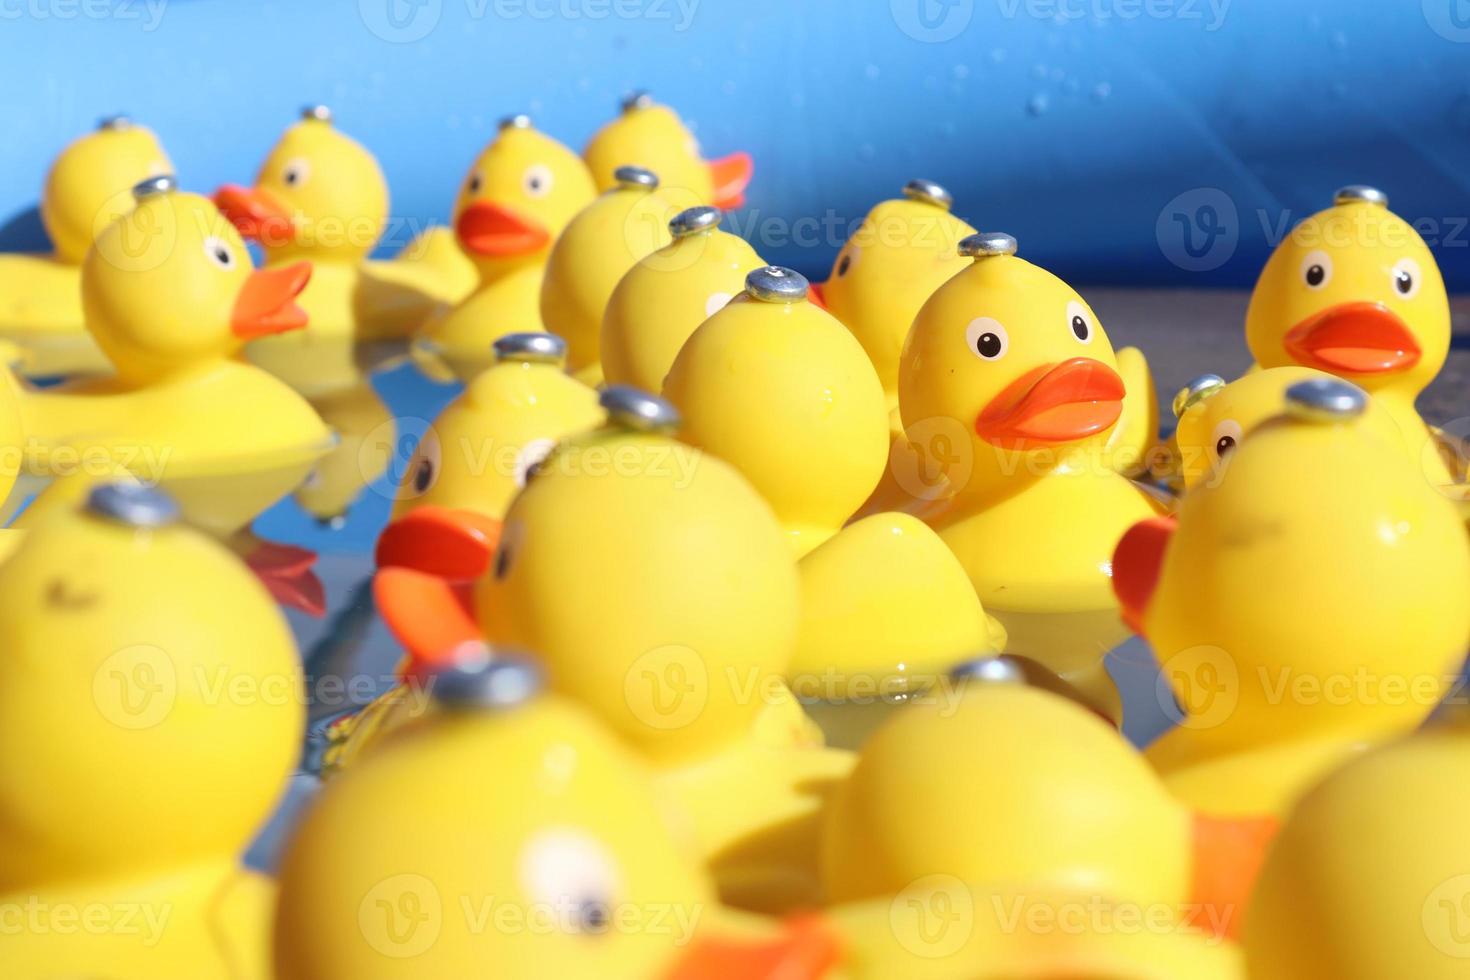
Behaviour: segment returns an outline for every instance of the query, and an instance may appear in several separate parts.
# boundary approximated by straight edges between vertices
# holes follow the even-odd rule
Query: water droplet
[[[1002,48],[992,48],[989,54],[991,61],[998,64],[1004,62],[1007,56],[1007,52]]]
[[[1049,100],[1046,94],[1042,93],[1037,93],[1030,98],[1026,105],[1026,112],[1033,117],[1038,117],[1045,113],[1049,105]]]
[[[876,156],[876,150],[872,143],[862,143],[858,150],[860,158],[864,160],[873,160]]]
[[[1107,100],[1111,93],[1112,87],[1109,82],[1097,82],[1092,89],[1092,97],[1095,102],[1102,102]]]
[[[953,73],[956,79],[964,79],[969,77],[970,73],[970,68],[966,65],[961,64],[953,66]]]
[[[1038,80],[1044,80],[1047,75],[1047,66],[1042,63],[1035,63],[1032,68],[1032,76]]]
[[[1333,32],[1330,39],[1331,46],[1337,50],[1345,50],[1348,46],[1348,39],[1345,33],[1340,30]]]
[[[877,79],[881,73],[879,66],[869,63],[864,70],[865,77],[870,80]]]

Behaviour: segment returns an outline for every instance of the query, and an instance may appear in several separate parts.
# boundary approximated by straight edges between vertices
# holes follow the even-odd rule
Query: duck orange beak
[[[1279,821],[1274,817],[1216,818],[1197,813],[1194,820],[1194,852],[1193,882],[1188,923],[1197,928],[1234,941],[1240,938],[1244,913],[1270,846],[1280,829]]]
[[[782,934],[775,939],[763,942],[740,941],[716,937],[698,939],[680,959],[664,980],[819,980],[839,962],[841,951],[837,938],[814,916],[797,917],[784,924]]]
[[[1381,302],[1351,302],[1331,307],[1302,321],[1285,334],[1284,343],[1287,353],[1300,364],[1339,374],[1380,374],[1407,370],[1419,362],[1422,352],[1415,337],[1401,318]]]
[[[1116,547],[1112,562],[1112,587],[1120,603],[1124,622],[1137,634],[1144,635],[1143,618],[1158,583],[1170,539],[1177,526],[1177,520],[1172,516],[1159,516],[1138,522],[1126,531]]]
[[[807,297],[808,301],[825,311],[829,311],[825,295],[825,282],[810,282]]]
[[[753,160],[750,154],[742,151],[708,162],[713,188],[713,205],[723,210],[731,210],[742,206],[745,202],[745,192],[753,176]]]
[[[530,254],[546,246],[552,240],[549,231],[541,224],[502,206],[486,201],[479,201],[468,205],[456,220],[456,233],[465,249],[475,254],[493,257],[511,257]]]
[[[285,332],[306,327],[308,320],[307,312],[293,302],[311,279],[312,267],[310,262],[298,262],[287,266],[259,268],[252,272],[237,296],[232,312],[231,329],[236,336],[246,340]]]
[[[452,581],[474,581],[487,571],[500,539],[502,521],[473,511],[425,505],[417,508],[386,527],[376,545],[376,563],[381,568],[399,567],[411,569]]]
[[[213,200],[216,206],[244,237],[256,240],[267,246],[285,244],[294,240],[296,231],[290,210],[271,193],[259,188],[249,188],[234,184],[222,186],[215,194]]]
[[[1120,418],[1125,390],[1122,379],[1113,369],[1095,359],[1076,357],[1055,365],[1042,366],[1023,375],[996,396],[976,417],[975,427],[977,434],[988,443],[1001,448],[1022,450],[1041,445],[1058,445],[1078,440],[1110,428]]]
[[[470,583],[455,583],[434,575],[405,568],[392,567],[379,570],[373,580],[374,599],[385,624],[406,650],[409,659],[400,672],[406,677],[422,679],[453,664],[460,651],[484,641],[473,613],[473,600]]]

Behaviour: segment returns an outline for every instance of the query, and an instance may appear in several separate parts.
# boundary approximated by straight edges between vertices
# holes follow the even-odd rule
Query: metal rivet
[[[1362,389],[1348,382],[1334,378],[1304,380],[1291,385],[1286,391],[1287,410],[1290,415],[1301,420],[1317,422],[1336,422],[1348,420],[1360,416],[1366,409],[1368,396]]]
[[[177,189],[177,181],[173,175],[164,174],[148,178],[134,185],[132,192],[136,201],[140,202],[152,196],[170,193]]]
[[[723,220],[723,213],[720,209],[709,206],[695,206],[679,213],[669,222],[669,230],[674,238],[681,238],[716,228]]]
[[[653,98],[647,91],[637,90],[626,95],[620,105],[621,112],[625,114],[638,110],[650,108],[655,104]]]
[[[807,299],[809,284],[805,277],[790,269],[777,266],[768,266],[752,270],[745,279],[745,289],[748,295],[759,301],[775,303],[795,303]]]
[[[614,179],[623,189],[656,189],[659,185],[659,179],[653,171],[637,166],[625,165],[617,168],[614,172]]]
[[[490,650],[482,644],[467,645],[463,655],[453,656],[451,665],[430,675],[428,685],[435,703],[443,707],[458,710],[505,709],[520,706],[537,696],[545,688],[542,670],[531,658],[517,651]]]
[[[567,346],[562,337],[548,333],[524,332],[509,334],[495,340],[492,346],[497,363],[515,362],[520,363],[544,363],[562,366],[565,361]]]
[[[1350,185],[1337,190],[1334,196],[1334,205],[1338,206],[1353,203],[1365,203],[1387,208],[1389,203],[1387,194],[1374,187],[1363,185]]]
[[[332,113],[328,106],[318,104],[304,106],[300,112],[301,119],[328,122],[332,122]]]
[[[909,182],[903,189],[903,194],[907,199],[935,205],[947,211],[951,209],[953,202],[952,195],[941,185],[933,181],[922,179],[916,179]]]
[[[1002,232],[981,232],[966,237],[959,242],[958,251],[961,256],[979,259],[990,257],[1015,255],[1017,251],[1017,241],[1013,236]]]
[[[951,669],[950,676],[953,681],[976,681],[989,684],[1025,684],[1025,675],[1020,665],[1003,656],[989,656],[974,659],[961,663]]]
[[[630,385],[613,384],[603,388],[598,401],[607,414],[609,422],[631,430],[643,432],[670,433],[676,430],[681,423],[680,415],[670,402]]]
[[[124,114],[117,114],[100,118],[95,129],[99,131],[120,131],[132,128],[133,123],[130,117]]]
[[[173,524],[179,517],[179,507],[169,495],[158,489],[133,482],[116,481],[98,485],[91,490],[86,500],[85,511],[89,514],[131,527],[140,528],[152,528]]]
[[[518,113],[501,119],[498,125],[499,131],[504,131],[510,129],[528,129],[532,128],[532,121],[529,115],[522,113]]]
[[[1176,393],[1172,403],[1173,413],[1176,419],[1181,418],[1186,411],[1203,400],[1217,393],[1226,386],[1225,380],[1218,375],[1207,373],[1192,379]]]

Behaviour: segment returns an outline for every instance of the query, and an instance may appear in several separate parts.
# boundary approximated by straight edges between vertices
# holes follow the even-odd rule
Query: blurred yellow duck
[[[288,626],[269,596],[234,557],[209,539],[176,524],[177,509],[161,492],[131,484],[107,484],[94,489],[83,511],[59,513],[38,527],[0,568],[0,637],[7,682],[0,691],[0,742],[8,756],[0,767],[0,906],[30,919],[3,938],[6,977],[39,980],[63,976],[180,980],[267,978],[275,888],[268,878],[240,867],[239,855],[271,810],[299,755],[304,723],[304,695],[298,656]]]
[[[389,188],[375,158],[366,148],[334,127],[328,107],[316,105],[303,109],[301,121],[288,128],[262,164],[253,186],[226,185],[217,191],[213,200],[244,236],[261,242],[268,267],[306,260],[313,264],[313,278],[298,300],[309,316],[309,329],[259,344],[283,348],[266,355],[280,358],[328,336],[365,340],[404,338],[424,324],[440,305],[458,302],[472,290],[476,276],[471,262],[455,247],[448,229],[436,229],[409,245],[392,261],[369,261],[367,257],[388,226]]]
[[[568,369],[591,385],[603,379],[600,350],[603,315],[613,291],[624,274],[642,258],[672,241],[667,225],[675,209],[658,190],[659,178],[648,169],[626,166],[616,170],[617,185],[603,193],[569,223],[551,250],[540,299],[540,312],[546,330],[565,339],[568,346]]]
[[[1376,980],[1386,977],[1444,980],[1463,977],[1470,954],[1470,843],[1463,832],[1463,814],[1470,811],[1470,789],[1463,777],[1470,762],[1470,721],[1461,702],[1439,723],[1344,766],[1311,791],[1296,805],[1269,857],[1246,920],[1246,951],[1251,980]]]
[[[1388,210],[1388,196],[1371,187],[1350,186],[1337,191],[1333,206],[1302,221],[1272,253],[1252,293],[1246,317],[1246,340],[1257,363],[1266,368],[1299,363],[1340,376],[1366,389],[1398,422],[1409,451],[1421,460],[1425,476],[1438,486],[1463,479],[1463,464],[1451,463],[1415,408],[1415,399],[1444,366],[1450,342],[1450,312],[1443,279],[1434,257],[1412,225]]]
[[[939,513],[925,516],[962,563],[986,609],[1008,632],[1007,651],[1036,659],[1083,691],[1094,705],[1114,719],[1122,712],[1117,693],[1103,666],[1103,654],[1126,636],[1110,584],[1110,558],[1119,538],[1135,522],[1158,512],[1151,500],[1110,465],[1108,441],[1123,412],[1126,390],[1110,343],[1094,313],[1070,285],[1016,256],[1016,240],[1002,233],[984,233],[964,240],[959,249],[975,261],[940,288],[921,309],[905,344],[899,378],[901,413],[912,441],[922,444],[944,433],[952,449],[940,463],[953,494]]]
[[[724,215],[716,207],[698,206],[678,213],[668,225],[674,241],[636,263],[619,282],[607,304],[601,334],[602,364],[606,382],[629,385],[648,391],[661,391],[666,377],[684,343],[704,320],[715,314],[744,289],[746,274],[766,264],[743,239],[718,229]]]
[[[628,164],[643,167],[659,175],[664,187],[726,211],[742,206],[753,172],[753,161],[748,153],[739,152],[710,161],[703,160],[698,142],[671,108],[655,103],[647,92],[636,92],[623,101],[620,115],[596,133],[585,148],[584,159],[601,191],[616,186],[615,170]]]
[[[332,435],[306,401],[278,380],[234,358],[247,340],[304,326],[306,314],[293,302],[311,276],[308,263],[254,270],[241,237],[206,198],[176,191],[172,177],[157,177],[138,186],[136,209],[104,230],[83,265],[82,288],[87,327],[116,368],[115,377],[23,392],[19,403],[28,440],[26,468],[33,477],[56,478],[93,464],[103,469],[119,463],[141,480],[165,483],[191,521],[222,535],[230,535],[297,485],[331,446]]]
[[[465,300],[432,320],[415,346],[421,363],[432,375],[448,369],[467,382],[491,362],[491,342],[507,333],[544,331],[539,305],[546,266],[554,242],[574,216],[592,202],[596,192],[588,169],[570,149],[533,128],[529,116],[517,115],[501,121],[499,133],[470,168],[454,207],[454,227],[459,244],[479,271],[479,284]]]
[[[1368,396],[1336,378],[1299,382],[1286,391],[1286,414],[1258,426],[1232,454],[1227,478],[1186,493],[1176,519],[1145,520],[1122,538],[1113,562],[1114,583],[1128,618],[1150,642],[1162,666],[1161,696],[1179,701],[1178,726],[1149,748],[1148,757],[1178,797],[1224,814],[1285,814],[1297,796],[1326,773],[1369,745],[1418,726],[1452,684],[1470,636],[1470,549],[1454,505],[1429,486],[1399,446],[1380,439],[1363,418]]]
[[[26,353],[25,370],[35,376],[107,373],[112,368],[85,329],[81,298],[80,269],[95,236],[117,217],[131,209],[131,188],[145,179],[173,172],[172,164],[153,133],[122,115],[102,119],[95,131],[70,143],[53,162],[44,187],[39,211],[55,251],[44,255],[0,254],[0,337],[20,345]]]

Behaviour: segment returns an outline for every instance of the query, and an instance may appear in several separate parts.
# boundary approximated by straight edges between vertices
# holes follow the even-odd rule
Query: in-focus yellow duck
[[[1287,413],[1260,426],[1232,453],[1227,478],[1186,493],[1176,518],[1145,521],[1123,537],[1113,562],[1114,582],[1128,618],[1150,642],[1163,668],[1162,694],[1178,697],[1181,724],[1150,747],[1147,756],[1180,798],[1225,813],[1282,815],[1309,785],[1365,747],[1419,725],[1456,677],[1470,633],[1470,549],[1454,505],[1430,486],[1398,446],[1379,439],[1362,419],[1368,396],[1339,379],[1300,382],[1287,390]]]
[[[460,190],[454,209],[454,227],[459,244],[479,272],[479,285],[464,301],[431,321],[417,345],[420,361],[432,374],[447,367],[467,382],[491,362],[491,342],[507,333],[544,331],[539,305],[546,266],[554,242],[574,216],[592,202],[596,192],[589,171],[576,154],[558,141],[534,129],[528,116],[516,115],[501,121],[499,133],[472,166]]]
[[[540,299],[541,318],[547,330],[567,340],[569,370],[591,385],[603,379],[601,360],[601,334],[604,311],[618,282],[636,262],[672,241],[667,222],[677,209],[659,192],[659,178],[650,170],[625,165],[615,170],[616,186],[604,192],[568,224],[551,251]]]
[[[107,484],[93,490],[84,511],[59,514],[35,529],[0,569],[0,631],[7,682],[0,691],[0,743],[9,754],[0,773],[0,905],[31,919],[3,937],[6,976],[24,980],[69,976],[132,978],[267,978],[275,888],[266,877],[241,868],[238,856],[270,812],[299,755],[305,716],[300,663],[287,623],[265,591],[231,554],[202,535],[174,523],[177,508],[161,492],[131,484]]]
[[[1426,477],[1439,486],[1457,481],[1463,474],[1453,469],[1415,407],[1415,399],[1443,367],[1450,347],[1450,312],[1443,278],[1432,254],[1412,225],[1388,210],[1388,197],[1374,187],[1350,186],[1336,192],[1333,206],[1304,220],[1272,253],[1253,291],[1246,317],[1246,340],[1257,363],[1264,368],[1298,364],[1338,375],[1366,389],[1398,422],[1409,450],[1421,459]]]
[[[191,521],[220,534],[231,534],[296,486],[331,445],[332,435],[306,401],[268,373],[234,359],[246,340],[304,326],[305,314],[293,302],[312,274],[307,262],[254,270],[242,239],[206,197],[176,191],[172,177],[157,177],[138,186],[136,207],[101,233],[83,265],[82,290],[87,327],[117,370],[113,377],[24,392],[19,400],[28,444],[26,471],[37,477],[60,477],[90,463],[100,466],[120,463],[144,482],[165,482]]]
[[[1193,811],[1173,798],[1142,757],[1105,720],[1078,703],[1026,685],[1018,666],[992,657],[962,664],[951,681],[924,701],[892,716],[863,746],[858,763],[829,806],[822,836],[822,870],[828,900],[839,902],[898,895],[917,882],[937,876],[1006,888],[1069,892],[1166,912],[1174,923],[1192,922],[1218,936],[1232,934],[1275,821],[1222,819]]]
[[[668,225],[674,241],[638,262],[621,278],[606,306],[601,335],[601,353],[604,376],[608,383],[625,384],[648,391],[660,391],[679,351],[698,326],[742,292],[747,274],[766,264],[743,239],[719,229],[724,214],[714,207],[697,206],[678,213]]]
[[[1470,953],[1470,850],[1460,817],[1470,809],[1470,788],[1462,777],[1470,760],[1470,725],[1463,702],[1449,709],[1449,716],[1414,735],[1364,755],[1326,778],[1297,804],[1271,852],[1246,919],[1246,954],[1252,980],[1373,980],[1384,977],[1412,977],[1418,980],[1450,980],[1464,976]]]
[[[754,169],[749,153],[739,152],[710,161],[703,160],[699,143],[671,108],[656,103],[647,92],[636,92],[623,101],[620,115],[597,132],[584,150],[584,158],[600,190],[606,190],[616,185],[615,169],[625,165],[637,165],[658,174],[665,188],[692,197],[694,201],[729,211],[742,206]]]
[[[409,677],[474,647],[480,638],[536,651],[554,689],[584,704],[653,763],[663,786],[689,811],[700,849],[732,904],[764,910],[810,907],[816,900],[814,858],[818,817],[825,794],[846,772],[851,754],[826,748],[782,681],[801,622],[799,580],[785,535],[765,501],[733,467],[670,437],[679,420],[671,405],[655,397],[614,385],[600,395],[610,426],[562,441],[510,506],[488,574],[467,587],[412,567],[385,568],[374,583],[380,611],[414,658]],[[484,549],[485,536],[470,528],[454,542],[445,528],[440,552]]]
[[[905,343],[899,378],[901,414],[913,442],[932,441],[936,433],[947,433],[951,451],[938,463],[953,493],[941,511],[926,518],[960,559],[987,611],[1003,624],[1008,634],[1007,650],[1039,661],[1082,690],[1097,707],[1116,719],[1122,708],[1102,664],[1105,652],[1126,636],[1110,584],[1110,560],[1118,540],[1131,525],[1158,512],[1151,500],[1110,465],[1108,441],[1122,414],[1126,390],[1110,343],[1094,313],[1072,288],[1052,274],[1017,257],[1014,237],[984,232],[961,243],[961,252],[975,260],[936,291],[919,313]]]
[[[25,370],[36,376],[106,373],[112,368],[86,331],[82,309],[80,279],[81,266],[94,238],[110,221],[131,208],[130,188],[149,177],[172,173],[172,164],[153,132],[120,115],[102,119],[95,131],[70,143],[54,160],[43,189],[40,212],[55,251],[44,255],[0,254],[0,337],[14,342],[26,352]]]
[[[367,149],[335,127],[328,107],[316,105],[305,108],[300,121],[288,128],[263,162],[253,186],[226,185],[217,191],[213,200],[244,236],[261,242],[267,267],[307,260],[313,264],[313,278],[298,300],[309,316],[309,330],[262,343],[296,350],[329,336],[365,340],[403,338],[420,327],[440,305],[458,302],[474,288],[475,268],[452,244],[447,229],[427,233],[446,240],[435,245],[415,241],[393,261],[368,261],[367,257],[382,236],[388,220],[389,190],[377,161]],[[275,357],[290,357],[290,350],[281,350]]]
[[[377,542],[378,565],[424,569],[454,580],[473,580],[483,574],[499,541],[503,519],[513,499],[560,439],[598,427],[605,420],[596,392],[565,373],[567,345],[553,334],[510,334],[494,342],[497,363],[480,374],[431,424],[406,467],[391,521]],[[477,538],[470,550],[452,548],[452,542],[468,531]]]

